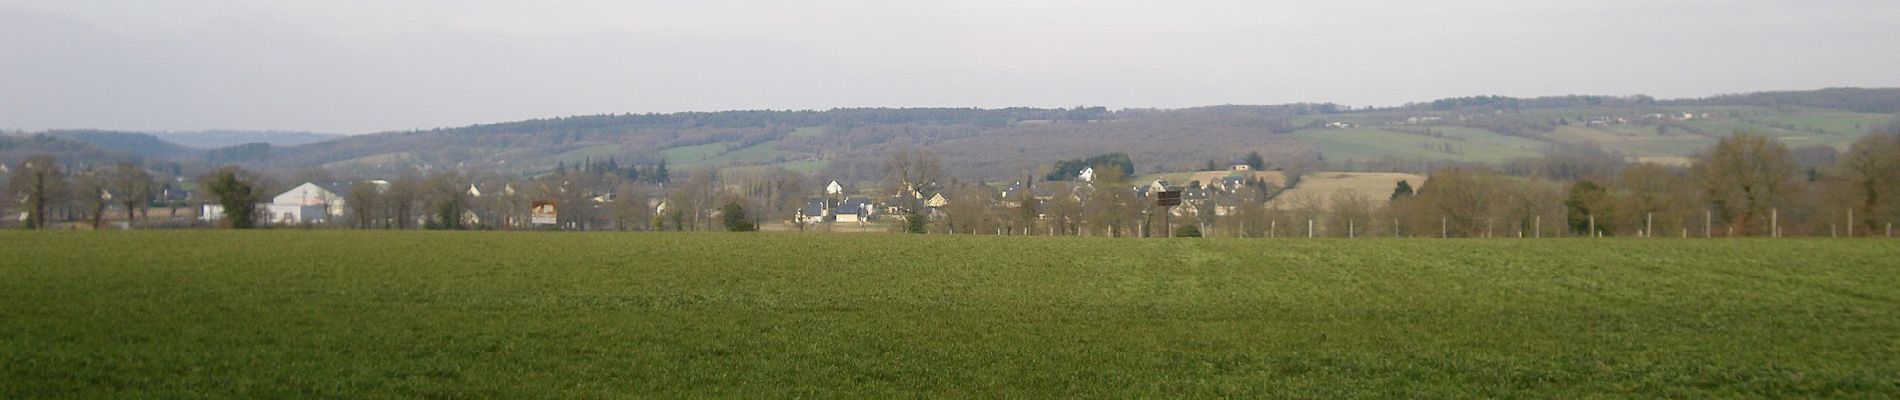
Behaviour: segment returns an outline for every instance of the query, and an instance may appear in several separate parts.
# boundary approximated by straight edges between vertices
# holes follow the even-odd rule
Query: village
[[[744,219],[755,229],[809,232],[916,232],[1061,235],[1166,236],[1177,232],[1154,229],[1170,222],[1192,226],[1183,233],[1198,235],[1215,219],[1238,214],[1250,204],[1259,208],[1289,184],[1283,171],[1255,171],[1251,165],[1238,162],[1226,168],[1138,180],[1121,178],[1099,182],[1097,170],[1088,166],[1067,181],[1016,181],[1005,184],[963,184],[934,181],[903,185],[901,191],[829,180],[788,212],[773,212],[763,199],[745,199],[743,183],[721,185],[726,193],[711,195],[739,207],[701,202],[694,208],[691,196],[677,196],[660,183],[651,192],[586,190],[547,186],[544,182],[480,182],[457,185],[457,192],[436,191],[429,203],[406,212],[388,212],[397,185],[388,180],[300,182],[254,205],[259,225],[280,228],[320,228],[324,227],[573,230],[677,230],[722,228],[692,221],[721,221],[734,209],[752,214]],[[202,200],[195,210],[196,226],[219,226],[228,215],[222,204]],[[1164,195],[1177,200],[1162,206],[1158,202]],[[906,226],[913,218],[924,223],[919,226]],[[384,204],[366,207],[352,201]],[[531,189],[516,188],[518,184],[533,185]]]

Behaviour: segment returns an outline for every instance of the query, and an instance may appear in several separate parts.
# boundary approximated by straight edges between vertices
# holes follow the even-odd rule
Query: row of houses
[[[954,200],[934,184],[911,189],[900,195],[876,196],[849,194],[834,180],[826,187],[824,196],[809,199],[789,217],[791,222],[808,224],[829,223],[861,224],[875,222],[886,215],[904,214],[907,207],[918,206],[920,213],[933,217],[943,217],[945,207]],[[346,195],[357,181],[330,181],[326,182],[304,182],[280,193],[258,207],[264,217],[258,222],[275,225],[329,224],[341,222],[349,209]],[[1162,178],[1125,188],[1142,197],[1152,197],[1156,192],[1178,190],[1188,208],[1201,208],[1209,202],[1218,202],[1226,195],[1236,193],[1251,183],[1249,177],[1256,176],[1243,165],[1236,165],[1230,172],[1210,171],[1194,174],[1196,184],[1181,185]],[[1065,195],[1075,202],[1086,202],[1094,190],[1092,169],[1084,169],[1077,177],[1082,184],[1064,193],[1057,193],[1048,186],[1034,186],[1024,182],[1016,182],[992,194],[1005,207],[1023,207],[1017,201],[1027,196],[1038,200],[1036,214],[1046,219],[1051,201]],[[212,222],[222,218],[222,206],[215,204],[205,204],[198,215],[203,221]],[[647,206],[664,215],[667,205],[661,196],[646,199]],[[593,197],[596,207],[617,201],[611,193]],[[380,191],[388,190],[390,182],[381,180],[364,181]],[[470,197],[481,198],[485,191],[477,185],[470,185],[467,191]],[[503,187],[489,187],[487,192],[514,193],[514,188],[503,183]],[[482,218],[471,211],[464,216],[464,223],[478,224]],[[527,221],[494,221],[509,225],[526,225]],[[1216,213],[1230,208],[1215,206]]]
[[[913,189],[906,193],[877,201],[874,197],[844,194],[836,181],[828,185],[825,197],[809,199],[792,217],[792,222],[809,224],[828,223],[872,223],[882,216],[902,213],[905,205],[916,204],[922,207],[920,213],[935,218],[944,216],[946,206],[955,200],[938,191]],[[1196,179],[1185,185],[1165,179],[1157,179],[1126,188],[1142,198],[1151,198],[1162,191],[1180,191],[1184,206],[1170,211],[1178,215],[1189,215],[1209,210],[1219,215],[1231,214],[1240,204],[1235,195],[1252,183],[1265,182],[1278,186],[1284,185],[1283,179],[1263,179],[1244,164],[1237,164],[1227,171],[1206,171],[1192,175]],[[1053,200],[1062,195],[1077,203],[1086,203],[1095,189],[1092,169],[1084,169],[1078,176],[1079,185],[1059,194],[1048,186],[1034,186],[1024,182],[1015,182],[993,194],[1001,207],[1016,208],[1024,206],[1017,199],[1034,198],[1037,218],[1048,219]]]

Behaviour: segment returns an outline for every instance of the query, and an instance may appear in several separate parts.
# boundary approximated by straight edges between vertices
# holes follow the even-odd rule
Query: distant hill
[[[1900,113],[1900,89],[1836,88],[1828,88],[1819,90],[1805,91],[1785,91],[1763,92],[1717,96],[1699,99],[1687,99],[1668,102],[1668,104],[1691,105],[1743,105],[1780,108],[1795,107],[1805,107],[1838,109],[1866,113]]]
[[[306,132],[278,131],[246,131],[212,130],[214,131],[164,132],[149,132],[154,136],[173,143],[200,149],[212,149],[252,143],[267,143],[274,146],[293,146],[321,142],[344,137],[344,135]]]
[[[104,150],[124,152],[147,158],[170,160],[186,159],[197,156],[197,150],[163,140],[153,135],[144,133],[86,130],[57,130],[48,132],[44,135],[87,143]]]
[[[63,163],[70,165],[107,165],[122,162],[141,162],[142,158],[129,152],[106,150],[88,143],[76,140],[41,134],[28,136],[0,135],[0,163],[12,165],[32,155],[41,154],[52,155]]]
[[[1355,169],[1415,169],[1434,163],[1495,163],[1540,155],[1555,144],[1593,145],[1633,160],[1679,162],[1739,129],[1766,134],[1794,147],[1843,147],[1872,129],[1892,123],[1900,106],[1900,89],[1832,89],[1796,92],[1770,92],[1660,101],[1646,96],[1460,97],[1387,108],[1354,109],[1328,104],[1109,110],[1097,106],[1062,109],[878,108],[813,111],[745,111],[577,116],[452,128],[352,136],[320,143],[273,149],[266,166],[297,168],[315,166],[380,175],[419,166],[461,168],[520,174],[534,174],[589,161],[652,162],[664,159],[677,170],[707,167],[782,167],[847,180],[873,181],[882,175],[883,156],[890,148],[927,148],[938,154],[947,169],[965,179],[1002,181],[1046,174],[1056,161],[1118,152],[1127,153],[1139,174],[1184,171],[1258,150],[1272,167],[1321,163]]]
[[[868,108],[587,115],[424,130],[343,136],[295,132],[171,132],[142,136],[63,135],[107,149],[183,162],[232,163],[283,173],[321,167],[343,176],[391,176],[407,168],[443,168],[530,176],[585,163],[612,160],[622,165],[667,162],[672,170],[785,168],[843,181],[878,181],[886,155],[895,149],[920,148],[936,153],[946,172],[959,179],[1005,182],[1046,175],[1061,161],[1124,152],[1137,175],[1192,171],[1258,151],[1269,168],[1321,168],[1340,170],[1419,171],[1450,163],[1503,165],[1559,147],[1590,146],[1625,159],[1679,164],[1734,131],[1757,132],[1796,148],[1841,149],[1871,131],[1896,126],[1900,89],[1831,88],[1808,91],[1750,93],[1686,99],[1657,99],[1646,96],[1456,97],[1382,108],[1350,108],[1334,104],[1230,105],[1178,109],[1034,108]],[[166,141],[202,148],[181,152]]]

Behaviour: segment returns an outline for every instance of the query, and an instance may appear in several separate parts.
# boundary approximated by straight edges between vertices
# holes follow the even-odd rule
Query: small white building
[[[215,222],[223,219],[224,215],[223,216],[224,209],[222,205],[218,204],[202,204],[198,216],[198,220],[206,222]]]

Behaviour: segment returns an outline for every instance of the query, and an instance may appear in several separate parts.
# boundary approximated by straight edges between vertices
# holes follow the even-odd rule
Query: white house
[[[875,210],[868,200],[860,198],[850,198],[840,203],[836,208],[831,211],[835,218],[835,222],[844,223],[848,222],[855,223],[865,222],[871,217]]]
[[[826,195],[832,195],[841,194],[844,189],[838,182],[834,180],[829,183],[826,188]]]
[[[798,209],[794,218],[794,222],[811,223],[818,223],[823,222],[823,218],[830,212],[824,200],[809,200],[805,207]]]
[[[1170,190],[1169,189],[1171,183],[1163,179],[1156,179],[1144,188],[1143,193],[1148,194]]]

